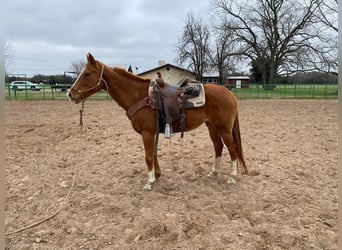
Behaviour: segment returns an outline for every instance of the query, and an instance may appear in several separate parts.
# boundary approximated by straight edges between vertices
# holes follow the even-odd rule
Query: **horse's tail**
[[[241,142],[240,130],[239,126],[239,122],[238,113],[237,113],[234,121],[233,128],[233,136],[236,147],[237,154],[240,165],[242,165],[243,169],[245,174],[248,174],[248,172],[246,164],[244,159],[242,147]]]

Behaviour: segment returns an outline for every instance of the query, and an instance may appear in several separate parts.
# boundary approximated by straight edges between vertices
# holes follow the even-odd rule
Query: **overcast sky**
[[[13,62],[9,68],[9,73],[33,75],[38,74],[62,74],[66,71],[71,70],[71,62],[85,60],[87,52],[91,52],[98,60],[110,65],[132,65],[133,69],[137,66],[141,67],[138,72],[142,72],[158,66],[158,60],[164,60],[169,63],[176,64],[175,60],[177,56],[175,49],[178,39],[181,36],[186,16],[191,10],[195,16],[204,16],[210,7],[210,1],[186,0],[174,0],[170,1],[158,0],[71,0],[36,0],[32,1],[18,0],[5,0],[5,41],[10,43],[14,50]]]

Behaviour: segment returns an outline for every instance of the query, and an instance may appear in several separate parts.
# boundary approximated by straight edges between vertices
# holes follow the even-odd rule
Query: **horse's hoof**
[[[213,171],[211,172],[206,176],[212,179],[216,178],[218,174],[218,172],[217,171]]]
[[[227,184],[236,184],[236,181],[234,177],[230,177],[227,182]]]
[[[144,187],[143,190],[146,191],[152,191],[152,184],[151,183],[147,183]]]

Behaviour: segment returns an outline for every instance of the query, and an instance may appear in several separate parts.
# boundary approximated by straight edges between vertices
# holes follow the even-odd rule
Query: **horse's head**
[[[87,63],[76,80],[67,93],[69,100],[77,104],[84,100],[88,97],[102,89],[106,83],[103,77],[104,64],[98,62],[89,52],[87,55]]]

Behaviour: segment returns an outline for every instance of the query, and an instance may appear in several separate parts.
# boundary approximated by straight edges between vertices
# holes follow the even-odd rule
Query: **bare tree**
[[[319,7],[319,11],[318,16],[322,23],[327,27],[331,29],[336,32],[338,32],[338,0],[323,0]]]
[[[235,71],[234,63],[238,55],[240,54],[238,45],[233,34],[230,30],[226,28],[227,24],[227,20],[223,21],[218,27],[214,27],[212,34],[214,34],[214,41],[212,45],[212,49],[210,50],[209,57],[211,64],[211,68],[217,70],[219,74],[219,82],[222,82],[224,76],[231,72]]]
[[[87,63],[83,60],[78,60],[80,61],[75,61],[71,63],[71,70],[77,74],[78,75],[79,75],[81,71],[82,71],[86,64]]]
[[[209,51],[209,30],[207,26],[203,24],[202,19],[196,19],[191,12],[187,17],[183,33],[178,43],[177,49],[179,62],[182,64],[187,64],[189,69],[193,70],[195,72],[197,80],[201,80],[203,73],[208,68],[209,64],[207,59]]]
[[[10,69],[11,65],[13,64],[15,55],[15,51],[11,43],[6,41],[5,44],[5,74],[9,74],[11,70]]]
[[[321,56],[320,60],[322,61],[324,66],[326,67],[328,72],[332,72],[337,73],[338,69],[338,0],[324,0],[319,7],[319,11],[317,15],[322,24],[323,30],[322,32],[326,33],[326,38],[327,36],[326,43],[330,48],[329,52]]]
[[[223,16],[230,21],[229,26],[225,27],[233,33],[243,50],[240,51],[242,55],[250,59],[253,65],[260,71],[264,84],[273,84],[277,75],[291,72],[299,69],[303,70],[307,69],[312,63],[317,68],[324,65],[315,64],[320,61],[320,57],[328,53],[330,49],[326,44],[326,38],[321,35],[317,25],[319,21],[314,14],[318,11],[322,0],[308,0],[304,1],[292,0],[285,1],[281,0],[250,0],[246,1],[230,0],[214,0],[213,4],[220,16]]]

